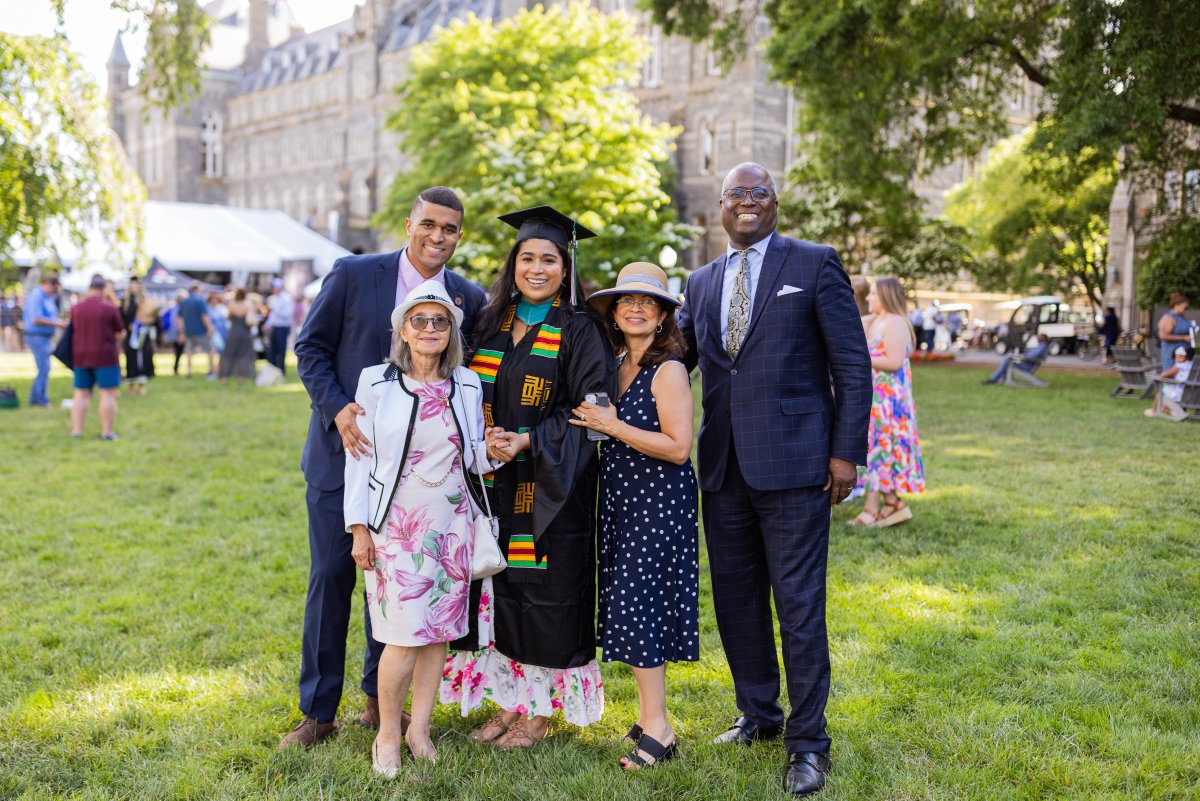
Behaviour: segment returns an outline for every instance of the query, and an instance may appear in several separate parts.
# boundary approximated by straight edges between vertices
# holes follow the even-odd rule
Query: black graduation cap
[[[594,232],[548,205],[543,205],[501,215],[497,218],[519,231],[516,239],[521,240],[536,238],[554,242],[568,249],[571,259],[571,304],[576,305],[578,294],[577,290],[578,282],[575,271],[577,240],[592,238],[598,235]]]
[[[573,241],[596,237],[595,233],[550,206],[544,205],[500,215],[499,219],[514,228],[518,229],[518,240],[534,238],[544,239],[555,242],[565,247],[571,246]]]

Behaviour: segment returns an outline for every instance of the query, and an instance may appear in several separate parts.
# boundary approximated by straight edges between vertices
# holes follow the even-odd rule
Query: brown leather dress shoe
[[[363,711],[357,720],[357,724],[362,727],[374,730],[379,728],[380,718],[379,703],[377,697],[366,696],[366,700]],[[406,711],[402,711],[401,718],[401,735],[403,736],[406,732],[412,716]]]
[[[338,724],[334,721],[326,723],[319,723],[312,717],[304,716],[294,729],[281,739],[278,749],[282,751],[290,747],[298,745],[309,748],[332,735],[339,729]]]
[[[357,721],[358,725],[365,728],[374,729],[378,729],[380,718],[379,703],[377,697],[366,696],[366,701],[362,712]]]

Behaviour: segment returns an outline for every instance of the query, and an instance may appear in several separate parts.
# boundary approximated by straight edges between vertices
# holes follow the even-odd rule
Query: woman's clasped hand
[[[485,429],[485,441],[489,458],[505,463],[511,462],[519,454],[529,447],[529,436],[506,431],[501,427],[495,426]]]

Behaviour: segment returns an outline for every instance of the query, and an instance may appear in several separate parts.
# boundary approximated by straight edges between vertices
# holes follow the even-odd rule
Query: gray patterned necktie
[[[748,255],[750,249],[735,252],[740,256],[739,267],[730,296],[725,343],[727,351],[731,358],[736,358],[745,337],[749,316],[751,300],[749,290],[749,272]]]

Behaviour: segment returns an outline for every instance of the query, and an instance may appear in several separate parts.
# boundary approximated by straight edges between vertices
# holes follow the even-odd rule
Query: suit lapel
[[[712,263],[711,277],[702,304],[705,314],[708,318],[705,328],[711,333],[714,351],[719,353],[721,357],[728,359],[728,354],[725,347],[721,332],[721,316],[722,292],[725,268],[728,255],[727,253]],[[710,302],[708,295],[714,296]]]
[[[745,341],[749,339],[762,316],[765,306],[772,294],[787,253],[788,246],[777,232],[771,239],[767,249],[756,286],[752,307],[751,320],[746,332],[743,342],[743,351]]]
[[[375,274],[376,308],[377,316],[376,325],[381,363],[388,357],[391,347],[391,313],[394,309],[399,275],[399,263],[400,251],[390,254],[385,254],[380,257]]]
[[[466,299],[463,290],[463,285],[466,281],[460,281],[461,277],[446,267],[444,272],[445,286],[448,295],[455,304],[465,315],[466,309],[465,303]]]

